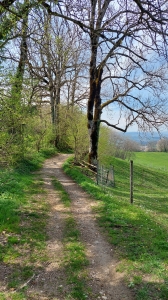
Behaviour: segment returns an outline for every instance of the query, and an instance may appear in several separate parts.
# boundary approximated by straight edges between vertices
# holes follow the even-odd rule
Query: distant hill
[[[149,142],[154,141],[152,142],[157,142],[160,138],[160,137],[157,132],[152,134],[149,132],[144,133],[134,132],[127,132],[122,134],[124,135],[124,136],[129,138],[129,139],[133,140],[137,142],[141,145],[147,145]],[[167,137],[168,139],[168,132],[162,132],[162,137]]]

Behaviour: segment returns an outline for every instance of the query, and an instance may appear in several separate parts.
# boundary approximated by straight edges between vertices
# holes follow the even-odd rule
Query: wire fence
[[[126,190],[130,192],[130,200],[132,203],[133,199],[133,189],[137,190],[140,186],[142,190],[148,190],[153,187],[153,183],[155,176],[155,171],[152,169],[148,169],[137,166],[133,166],[133,161],[130,161],[130,167],[129,164],[125,161],[123,161],[121,165],[119,163],[115,168],[115,173],[114,170],[114,166],[112,165],[108,166],[110,167],[105,167],[105,166],[99,163],[95,166],[91,165],[84,161],[80,164],[83,173],[91,178],[96,181],[97,184],[103,187],[105,187],[112,188],[116,186],[120,186],[122,190],[123,185],[124,186]],[[161,181],[160,183],[160,178],[158,178],[158,183],[162,186]],[[163,179],[162,177],[162,181],[163,183]]]
[[[82,169],[82,172],[88,176],[94,179],[98,185],[105,186],[110,188],[113,187],[118,186],[122,187],[123,186],[132,193],[133,189],[138,189],[140,186],[142,190],[148,190],[153,187],[153,181],[156,180],[155,175],[155,170],[153,169],[148,169],[137,166],[133,166],[133,161],[130,161],[130,167],[129,164],[125,161],[123,161],[121,165],[119,163],[115,168],[115,173],[114,170],[114,166],[105,167],[105,166],[99,163],[95,166],[91,165],[87,162],[83,161],[80,165]],[[162,179],[158,178],[157,177],[157,182],[161,187],[164,181],[163,176]],[[133,201],[130,198],[131,202]],[[131,194],[130,197],[132,198]]]
[[[96,181],[98,185],[110,187],[114,187],[115,185],[114,174],[114,170],[113,166],[108,167],[108,168],[103,165],[98,163],[97,166],[92,165],[84,161],[83,161],[79,163],[79,164],[83,173],[91,178]]]
[[[100,163],[96,166],[92,166],[85,162],[82,163],[82,169],[86,175],[90,177],[100,186],[110,194],[114,192],[114,186],[117,193],[119,190],[119,199],[127,201],[131,203],[136,203],[136,205],[144,206],[150,209],[159,205],[163,206],[165,208],[168,202],[168,183],[167,185],[168,177],[168,171],[158,170],[156,173],[156,169],[144,166],[133,164],[133,161],[117,161],[117,164],[114,159],[114,165],[112,165],[108,168],[100,164]],[[89,167],[92,167],[92,171],[91,171]]]
[[[137,204],[143,205],[147,206],[147,202],[151,202],[156,204],[156,201],[158,201],[162,204],[168,200],[168,183],[167,185],[168,177],[168,172],[159,169],[149,168],[148,166],[138,165],[132,161],[128,162],[129,161],[123,161],[121,162],[121,164],[119,160],[115,166],[115,185],[120,191],[120,198],[127,199],[131,203],[135,202]]]
[[[98,164],[97,167],[97,172],[96,176],[97,184],[100,185],[111,187],[114,187],[115,185],[114,174],[114,170],[113,166],[111,166],[108,168],[107,168],[104,166],[100,164]]]

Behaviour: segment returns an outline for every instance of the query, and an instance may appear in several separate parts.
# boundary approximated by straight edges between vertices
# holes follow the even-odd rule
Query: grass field
[[[159,170],[164,170],[168,172],[168,153],[164,152],[136,152],[135,155],[134,162],[137,164],[143,165],[148,167],[155,168]]]
[[[134,290],[137,300],[149,300],[168,299],[168,204],[168,172],[163,169],[167,163],[165,159],[166,157],[165,153],[138,153],[137,157],[134,161],[134,201],[132,206],[130,203],[130,186],[129,182],[130,174],[130,162],[112,158],[108,161],[114,166],[115,180],[115,187],[111,189],[106,189],[99,187],[80,173],[79,169],[70,168],[65,164],[65,171],[70,175],[88,192],[99,201],[99,208],[95,208],[99,215],[98,222],[108,234],[110,242],[115,246],[116,252],[121,262],[118,271],[125,271],[126,275],[125,279],[128,286]],[[164,160],[163,167],[160,163]],[[152,163],[154,167],[151,167]]]

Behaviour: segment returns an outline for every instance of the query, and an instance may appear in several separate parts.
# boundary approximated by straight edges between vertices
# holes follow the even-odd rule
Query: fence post
[[[99,177],[98,179],[99,175],[99,163],[97,159],[97,186],[99,183]]]
[[[132,205],[133,201],[133,162],[131,159],[130,164],[130,202]]]

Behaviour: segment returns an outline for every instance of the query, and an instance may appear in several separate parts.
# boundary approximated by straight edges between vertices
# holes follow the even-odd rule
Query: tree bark
[[[89,163],[95,165],[97,165],[98,148],[99,132],[100,127],[101,111],[101,99],[100,95],[101,89],[101,81],[103,70],[102,68],[97,69],[96,67],[94,68],[92,67],[92,63],[91,61],[90,76],[90,95],[88,103],[88,111],[87,115],[88,119],[88,126],[90,142],[89,153]]]

